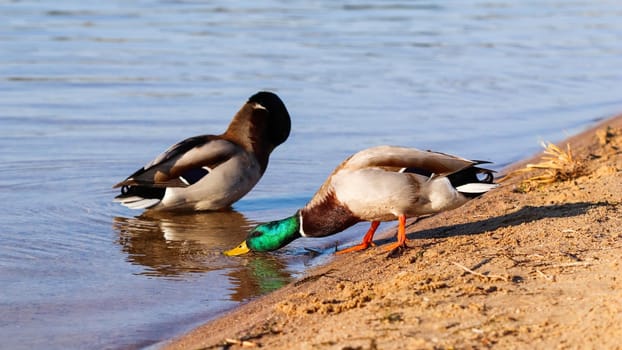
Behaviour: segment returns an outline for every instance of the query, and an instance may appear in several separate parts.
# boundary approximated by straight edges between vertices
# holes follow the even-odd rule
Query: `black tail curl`
[[[447,177],[454,188],[471,183],[479,183],[492,184],[494,180],[494,171],[488,169],[476,167],[470,167],[449,175]],[[472,198],[479,196],[484,193],[462,193],[466,196]]]
[[[149,187],[137,186],[130,186],[126,185],[121,187],[121,194],[115,197],[117,199],[132,197],[138,197],[146,199],[157,199],[161,200],[164,196],[166,188]]]

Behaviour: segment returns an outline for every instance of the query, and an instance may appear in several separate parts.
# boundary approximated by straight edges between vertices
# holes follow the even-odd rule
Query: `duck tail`
[[[465,196],[471,198],[475,198],[497,187],[499,185],[494,182],[493,170],[472,166],[454,173],[447,176],[453,187],[459,192]]]
[[[159,204],[165,194],[166,188],[162,188],[138,186],[132,186],[126,185],[121,188],[121,194],[115,197],[114,201],[119,203],[131,209],[147,209]]]

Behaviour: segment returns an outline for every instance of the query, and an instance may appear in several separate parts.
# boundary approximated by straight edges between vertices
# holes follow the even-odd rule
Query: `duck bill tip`
[[[246,241],[244,241],[234,248],[226,251],[225,250],[224,255],[229,256],[236,256],[248,253],[250,250],[247,245]]]

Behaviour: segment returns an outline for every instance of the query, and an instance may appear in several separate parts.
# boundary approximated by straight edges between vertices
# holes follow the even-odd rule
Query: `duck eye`
[[[258,237],[262,235],[263,234],[259,231],[255,230],[251,232],[250,237]]]

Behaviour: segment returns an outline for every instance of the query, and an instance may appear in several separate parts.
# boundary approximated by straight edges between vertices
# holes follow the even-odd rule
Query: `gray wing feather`
[[[225,161],[240,151],[239,147],[229,141],[208,135],[192,137],[172,146],[153,160],[123,181],[115,185],[114,188],[129,185],[138,185],[156,187],[185,187],[189,185],[179,178],[185,172],[195,168],[200,168],[204,167],[213,168]]]

